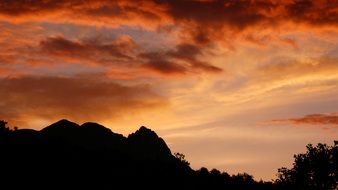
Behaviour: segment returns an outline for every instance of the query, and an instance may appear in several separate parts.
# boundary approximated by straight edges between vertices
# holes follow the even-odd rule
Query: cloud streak
[[[300,125],[333,125],[338,126],[338,113],[333,113],[329,114],[314,114],[306,115],[303,117],[298,118],[280,119],[276,120],[272,120],[272,123],[282,123]]]
[[[180,44],[172,48],[168,48],[164,51],[156,50],[150,50],[144,49],[128,35],[122,35],[109,40],[98,37],[94,37],[79,39],[68,39],[61,36],[49,37],[42,39],[36,44],[30,44],[8,49],[4,49],[2,55],[0,52],[0,63],[4,65],[25,65],[37,67],[55,67],[62,64],[87,66],[92,67],[100,67],[108,73],[119,70],[119,73],[128,73],[128,71],[134,71],[139,74],[145,72],[151,75],[180,75],[206,73],[221,73],[222,69],[206,61],[202,61],[204,54],[205,48],[197,46],[193,44]],[[122,78],[131,78],[126,76]]]
[[[199,71],[213,73],[218,73],[223,72],[221,68],[214,66],[207,62],[199,61],[198,57],[203,55],[202,48],[192,44],[178,44],[175,50],[170,50],[163,52],[152,52],[140,53],[140,57],[145,59],[147,63],[143,66],[146,68],[152,69],[161,73],[166,74],[185,74],[189,71]]]
[[[79,41],[74,41],[66,39],[62,37],[50,37],[40,42],[41,52],[58,58],[62,57],[68,60],[70,60],[86,62],[86,60],[92,60],[95,64],[95,62],[99,63],[106,64],[117,62],[124,62],[133,60],[132,56],[135,46],[135,42],[129,37],[119,38],[121,39],[116,39],[112,42],[108,43],[103,43],[98,40],[94,39],[85,40]]]

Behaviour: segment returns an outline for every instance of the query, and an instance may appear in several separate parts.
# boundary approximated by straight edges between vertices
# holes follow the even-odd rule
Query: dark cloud
[[[287,123],[299,125],[303,124],[316,125],[338,125],[338,115],[337,113],[333,113],[331,114],[316,114],[306,115],[303,117],[297,118],[293,118],[278,120],[274,120],[271,122],[278,123]]]
[[[136,25],[144,28],[166,26],[174,24],[179,29],[178,34],[179,40],[176,51],[171,53],[164,58],[149,61],[145,66],[161,72],[164,68],[168,68],[170,73],[186,73],[187,66],[179,64],[171,59],[184,59],[188,64],[192,63],[201,70],[218,71],[219,69],[204,62],[193,60],[186,61],[200,53],[193,47],[184,46],[180,44],[192,44],[203,45],[216,42],[222,42],[230,47],[237,36],[247,32],[244,36],[251,32],[252,28],[257,30],[275,27],[287,23],[292,23],[315,26],[329,25],[338,28],[338,1],[334,0],[313,1],[309,0],[278,1],[272,0],[263,1],[259,0],[152,0],[146,1],[122,0],[118,1],[98,0],[78,0],[70,1],[62,0],[32,1],[20,0],[16,1],[0,0],[0,18],[9,21],[13,20],[54,22],[63,23],[75,23],[88,25],[97,24],[108,26]],[[91,61],[95,56],[95,61],[111,63],[112,59],[131,59],[130,50],[115,44],[104,44],[96,42],[72,41],[60,37],[58,38],[50,38],[41,43],[42,48],[48,48],[47,52],[73,58],[77,56],[85,57]],[[256,41],[254,38],[242,38],[246,40]],[[185,52],[190,55],[184,55],[180,52]],[[186,57],[177,57],[182,55]]]
[[[239,0],[217,0],[195,1],[167,0],[157,0],[161,4],[165,4],[169,6],[168,13],[174,18],[178,20],[183,20],[192,21],[210,26],[221,26],[226,25],[235,27],[241,29],[258,23],[263,21],[276,22],[284,20],[292,20],[302,22],[310,22],[313,24],[337,24],[338,22],[337,16],[338,16],[337,10],[338,4],[337,0],[327,0],[319,1],[305,0],[281,1]]]
[[[164,4],[168,7],[167,12],[176,22],[184,28],[182,32],[190,34],[192,40],[198,43],[202,44],[222,39],[234,40],[234,36],[239,35],[241,32],[251,28],[260,29],[279,26],[284,23],[308,24],[317,26],[326,25],[338,27],[338,1],[334,0],[315,1],[307,0],[282,1],[238,0],[204,0],[199,1],[163,0],[158,0],[159,4]]]
[[[64,65],[73,66],[78,68],[83,67],[93,68],[93,66],[107,72],[112,70],[117,71],[126,75],[142,75],[141,72],[151,74],[158,73],[166,75],[200,73],[204,72],[209,73],[216,73],[223,70],[206,61],[202,61],[205,55],[206,47],[197,46],[192,43],[182,43],[171,49],[164,51],[156,51],[144,49],[140,46],[136,44],[132,38],[125,35],[110,39],[99,37],[95,37],[83,39],[67,39],[61,36],[53,37],[48,37],[41,40],[37,45],[33,44],[10,50],[4,50],[3,54],[0,53],[0,63],[19,67],[20,66],[31,66],[49,69]]]
[[[35,1],[19,0],[15,1],[7,0],[1,0],[0,3],[0,12],[3,14],[11,16],[17,16],[30,14],[43,12],[48,11],[50,12],[55,11],[58,9],[66,8],[70,8],[73,4],[70,0],[69,2],[62,0],[58,1],[54,0],[48,1]]]
[[[146,53],[143,53],[139,56],[147,61],[143,64],[143,67],[159,72],[163,74],[182,74],[186,73],[187,69],[186,67],[169,60],[170,59],[163,54],[154,52],[150,52]]]
[[[54,56],[57,58],[63,58],[67,61],[73,61],[85,63],[89,61],[99,64],[108,65],[117,65],[121,63],[125,63],[136,68],[141,67],[155,71],[164,74],[185,74],[190,71],[209,72],[220,72],[223,70],[214,66],[207,62],[200,61],[198,57],[203,55],[202,48],[192,44],[179,44],[174,50],[170,50],[163,52],[150,52],[140,53],[138,57],[135,52],[142,51],[136,47],[136,45],[132,39],[116,40],[108,44],[100,42],[99,40],[90,40],[74,41],[66,39],[62,37],[55,37],[51,38],[48,38],[40,42],[40,48],[43,53]]]
[[[132,60],[132,53],[135,47],[135,44],[131,38],[126,39],[122,40],[115,40],[109,43],[103,43],[98,40],[92,39],[91,40],[73,41],[66,39],[62,37],[52,37],[44,40],[40,42],[40,47],[43,53],[46,53],[57,57],[61,57],[78,60],[90,60],[99,63],[106,63],[118,61],[128,61]]]
[[[71,118],[77,120],[88,119],[94,119],[98,120],[103,119],[113,119],[130,113],[146,111],[166,104],[166,100],[152,91],[148,85],[141,85],[127,86],[95,77],[84,77],[63,78],[59,77],[34,77],[6,78],[0,79],[0,118],[11,120],[30,119],[33,117],[47,119],[56,119],[64,117]]]
[[[268,20],[260,9],[266,10],[274,6],[272,3],[262,3],[254,1],[219,0],[203,1],[192,1],[170,0],[159,0],[158,3],[162,5],[166,5],[168,8],[166,13],[179,25],[183,28],[183,33],[187,33],[195,43],[204,44],[223,38],[231,31],[241,31],[251,26],[264,22],[268,22]]]
[[[337,12],[338,2],[335,0],[325,0],[321,1],[303,0],[283,1],[265,0],[267,1],[255,0],[152,0],[146,1],[122,0],[118,1],[98,0],[76,0],[72,1],[60,0],[36,1],[16,0],[17,1],[5,0],[0,0],[0,14],[14,17],[27,15],[39,17],[42,12],[45,16],[57,14],[73,21],[84,19],[89,20],[101,19],[101,17],[115,19],[122,18],[124,21],[129,19],[139,21],[141,17],[144,20],[148,20],[165,21],[168,17],[178,22],[184,22],[188,23],[193,22],[199,26],[205,26],[212,27],[216,30],[226,25],[232,28],[241,29],[263,22],[276,23],[286,20],[316,24],[332,24],[337,25]]]
[[[185,43],[181,43],[183,44],[178,44],[175,51],[169,51],[166,53],[168,57],[174,58],[180,60],[185,61],[189,63],[191,67],[193,67],[198,70],[201,70],[207,72],[213,72],[217,73],[222,71],[222,69],[212,65],[210,63],[201,61],[198,57],[203,55],[202,49],[203,50],[205,49],[196,45]]]
[[[285,8],[287,11],[287,16],[291,19],[297,22],[303,22],[311,24],[320,25],[332,25],[337,26],[338,24],[338,10],[337,12],[338,5],[338,1],[334,0],[315,1],[309,0],[296,0],[291,3],[286,5]]]
[[[27,21],[42,20],[52,22],[59,22],[76,23],[94,25],[100,24],[114,26],[135,22],[132,24],[139,25],[144,22],[148,22],[148,24],[153,21],[157,21],[161,19],[160,12],[157,11],[155,4],[150,1],[140,1],[122,0],[118,1],[102,0],[71,0],[73,1],[61,0],[35,1],[17,0],[19,1],[0,0],[0,16],[2,15],[3,19],[6,19],[14,21]]]
[[[251,1],[224,0],[204,1],[192,1],[170,0],[163,0],[158,2],[160,2],[168,5],[169,7],[168,13],[177,20],[192,21],[196,22],[210,26],[211,25],[217,27],[219,27],[225,24],[231,25],[238,28],[245,28],[246,26],[254,24],[263,19],[264,15],[260,13],[257,9],[268,9],[274,5],[271,3],[267,3],[263,4],[259,2]]]
[[[144,18],[142,19],[151,20],[159,20],[160,16],[156,14],[157,13],[152,10],[147,8],[144,2],[140,1],[130,1],[128,4],[128,1],[101,1],[101,4],[99,4],[95,6],[97,8],[89,7],[87,8],[83,11],[79,10],[79,13],[89,16],[96,17],[117,18],[120,17],[124,19],[133,19],[134,16]]]
[[[152,69],[161,73],[168,74],[186,74],[187,72],[196,71],[215,73],[223,71],[222,69],[212,65],[210,63],[201,61],[197,57],[203,55],[202,48],[192,44],[179,44],[174,50],[170,50],[163,52],[149,52],[140,54],[140,57],[146,60],[144,67]]]
[[[192,44],[188,44],[186,43],[184,44],[178,44],[176,48],[176,50],[167,52],[167,55],[175,58],[182,59],[190,61],[195,59],[195,57],[202,54],[202,53],[201,49],[197,46]]]

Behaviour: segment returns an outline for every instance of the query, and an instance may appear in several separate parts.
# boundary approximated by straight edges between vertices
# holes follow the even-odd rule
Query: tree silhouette
[[[181,153],[177,152],[175,153],[174,154],[174,155],[179,161],[188,166],[191,164],[185,159],[185,155]]]
[[[3,120],[0,120],[0,133],[1,135],[6,134],[11,130],[7,127],[6,128],[7,122]]]
[[[7,122],[3,120],[0,120],[0,128],[6,127]]]
[[[293,168],[289,169],[284,167],[279,169],[278,171],[276,183],[286,188],[292,189],[307,190],[334,190],[338,189],[338,152],[338,143],[336,140],[333,146],[329,146],[325,144],[319,144],[315,147],[311,144],[307,145],[307,152],[303,154],[299,154],[294,156],[295,160],[293,164]]]

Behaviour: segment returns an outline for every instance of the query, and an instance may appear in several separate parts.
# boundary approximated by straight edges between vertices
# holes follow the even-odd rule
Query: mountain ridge
[[[116,133],[100,124],[92,122],[87,122],[80,125],[66,119],[62,119],[40,130],[24,129],[18,129],[12,130],[6,127],[6,122],[0,120],[0,149],[1,153],[0,160],[2,172],[7,175],[1,179],[0,188],[10,186],[14,189],[119,189],[139,188],[154,189],[172,189],[176,188],[191,189],[214,189],[259,190],[279,189],[274,184],[254,181],[252,176],[245,173],[231,176],[225,172],[214,169],[209,172],[205,167],[198,170],[193,170],[185,159],[183,154],[171,152],[165,141],[152,130],[143,126],[126,137],[121,134]]]

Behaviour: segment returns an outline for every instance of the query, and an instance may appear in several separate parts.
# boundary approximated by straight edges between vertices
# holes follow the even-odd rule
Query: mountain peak
[[[129,135],[128,138],[133,138],[135,137],[140,138],[157,139],[158,137],[158,136],[155,132],[148,128],[144,126],[141,126],[136,132]]]
[[[62,119],[48,126],[49,127],[53,126],[54,127],[79,127],[79,126],[78,124],[73,122],[66,119]]]
[[[58,120],[60,121],[58,121],[54,123],[63,122],[72,122],[67,119],[63,118],[63,119]]]
[[[136,132],[129,135],[127,139],[128,140],[128,144],[135,148],[134,149],[134,150],[137,154],[151,156],[149,157],[157,158],[161,157],[166,158],[170,155],[171,155],[171,151],[162,138],[161,138],[153,131],[143,126],[141,126]]]
[[[142,126],[138,129],[141,130],[151,130],[147,128],[148,127]]]
[[[66,119],[62,119],[42,129],[41,132],[47,134],[47,135],[58,136],[68,136],[74,134],[78,130],[80,126],[76,123],[70,121]]]

